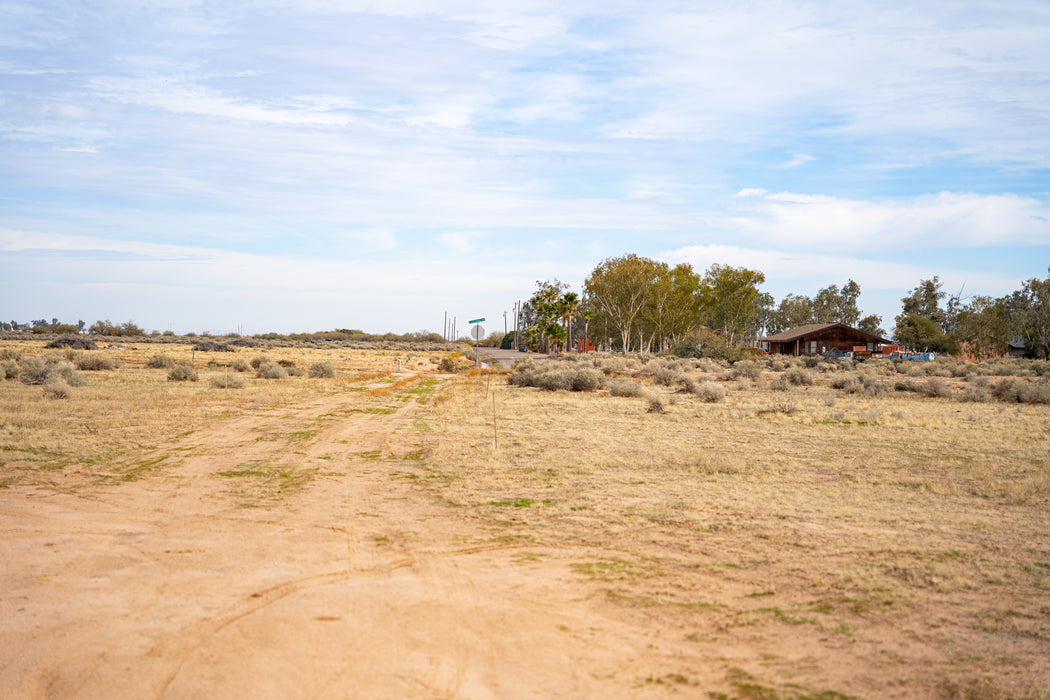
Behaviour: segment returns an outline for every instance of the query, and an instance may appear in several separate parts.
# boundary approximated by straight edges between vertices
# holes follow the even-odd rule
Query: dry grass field
[[[121,366],[82,374],[65,397],[13,377],[0,383],[0,620],[0,696],[512,697],[901,698],[1048,698],[1050,685],[1050,404],[994,399],[998,378],[915,366],[902,375],[884,367],[719,366],[709,361],[595,359],[606,384],[638,382],[640,391],[567,392],[509,385],[506,370],[439,374],[435,354],[298,347],[195,354],[198,381],[167,381],[169,369],[146,366],[160,352],[178,363],[191,359],[190,347],[141,344],[97,351]],[[231,368],[265,354],[304,373],[270,380]],[[45,351],[40,343],[8,341],[3,362],[55,352],[74,365],[83,351]],[[1012,377],[1014,393],[1045,387],[1046,376]],[[329,361],[335,376],[311,377],[310,366]]]

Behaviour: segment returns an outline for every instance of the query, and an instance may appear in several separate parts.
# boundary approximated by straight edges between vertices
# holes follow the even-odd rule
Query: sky
[[[0,0],[0,319],[134,322],[145,329],[245,334],[354,328],[374,332],[442,331],[446,312],[465,336],[468,320],[485,316],[487,332],[513,326],[513,304],[530,296],[538,280],[559,279],[576,291],[601,260],[632,253],[705,270],[715,263],[760,270],[774,299],[856,280],[863,314],[879,314],[888,332],[908,290],[936,274],[951,294],[1002,296],[1050,267],[1050,4],[1043,0],[1000,2],[748,2],[483,0],[279,1],[107,0],[99,3]]]

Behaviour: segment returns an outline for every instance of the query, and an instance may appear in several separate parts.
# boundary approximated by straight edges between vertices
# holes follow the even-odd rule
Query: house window
[[[874,343],[870,342],[867,345],[867,350],[870,352],[874,351]]]
[[[817,341],[811,339],[810,344],[810,354],[816,354],[817,350]]]

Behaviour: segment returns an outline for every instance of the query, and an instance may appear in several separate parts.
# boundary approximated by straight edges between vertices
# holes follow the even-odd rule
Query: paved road
[[[514,350],[505,350],[489,347],[478,347],[478,353],[482,361],[491,364],[498,363],[507,368],[512,367],[515,360],[522,358],[530,358],[536,361],[542,361],[550,359],[547,355],[536,353],[524,353]]]

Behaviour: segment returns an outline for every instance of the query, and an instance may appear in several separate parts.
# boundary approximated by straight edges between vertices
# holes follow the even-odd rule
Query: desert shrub
[[[148,368],[161,369],[170,368],[174,366],[174,361],[169,357],[163,354],[153,355],[147,362],[146,365]]]
[[[920,394],[929,397],[942,397],[940,398],[950,397],[952,393],[950,386],[939,377],[933,376],[928,379],[924,384],[920,385],[918,389]]]
[[[755,380],[761,376],[762,372],[762,367],[758,362],[749,360],[736,362],[733,366],[731,374],[733,378],[738,379],[743,377],[748,379]]]
[[[1045,404],[1050,403],[1050,383],[1044,381],[1034,382],[1010,378],[1003,378],[992,386],[992,393],[1007,402],[1020,403],[1038,403]]]
[[[812,375],[804,369],[795,367],[786,371],[783,376],[784,379],[792,384],[797,386],[806,385],[813,385],[813,380]]]
[[[595,391],[601,387],[603,383],[603,375],[596,370],[583,367],[575,367],[567,371],[570,376],[569,383],[570,390],[580,392],[588,392]]]
[[[904,379],[897,379],[894,383],[894,390],[900,392],[918,392],[918,385],[911,381]]]
[[[239,347],[257,347],[261,345],[260,342],[251,338],[238,338],[229,343],[229,345]]]
[[[568,390],[570,381],[568,375],[564,372],[548,370],[549,371],[535,373],[533,376],[533,386],[552,391]]]
[[[33,385],[41,385],[56,381],[61,381],[71,386],[81,386],[84,382],[83,376],[70,362],[60,361],[46,364],[38,358],[26,357],[19,367],[19,376],[23,383]]]
[[[709,403],[716,403],[722,401],[725,397],[725,390],[723,386],[712,382],[703,382],[697,384],[695,392],[697,397],[703,401]]]
[[[293,365],[292,366],[283,367],[288,375],[289,376],[304,376],[305,372],[304,370]]]
[[[236,350],[227,344],[214,341],[207,340],[196,343],[192,348],[194,351],[209,352],[233,352]]]
[[[331,363],[327,361],[313,363],[309,369],[309,376],[313,378],[330,378],[335,376],[335,369]]]
[[[684,375],[680,375],[675,382],[676,391],[679,393],[691,394],[695,392],[696,383],[689,377]]]
[[[654,372],[653,379],[654,383],[663,386],[672,386],[678,378],[678,374],[675,370],[665,367]]]
[[[22,382],[28,384],[41,384],[46,379],[45,368],[45,363],[39,357],[33,356],[23,356],[18,364],[19,370],[19,376]]]
[[[196,371],[190,363],[183,363],[171,369],[168,374],[167,381],[198,381],[199,377]]]
[[[648,403],[647,412],[652,413],[662,414],[666,412],[666,400],[662,395],[655,393],[646,393],[645,397]]]
[[[991,387],[992,394],[997,397],[1007,401],[1016,401],[1019,394],[1018,380],[1008,378],[1002,378],[994,383]]]
[[[14,361],[9,360],[0,364],[0,379],[13,379],[18,377],[21,373],[21,369],[18,363]]]
[[[242,358],[238,358],[230,365],[231,369],[232,369],[238,372],[247,372],[252,369],[249,363]]]
[[[267,364],[272,364],[273,361],[268,357],[264,355],[261,355],[254,358],[250,362],[252,369],[258,370],[262,365]]]
[[[282,379],[288,377],[288,372],[282,367],[274,363],[261,364],[257,371],[257,375],[259,378],[270,379]]]
[[[847,390],[852,385],[858,383],[856,377],[852,375],[838,375],[830,379],[829,384],[832,388],[839,390]]]
[[[770,388],[775,391],[789,391],[794,387],[784,374],[779,374],[770,384]]]
[[[99,353],[86,353],[76,358],[75,363],[80,370],[89,371],[100,371],[116,369],[121,364],[120,360],[111,359]]]
[[[69,385],[74,387],[81,386],[85,383],[84,375],[72,364],[67,362],[61,362],[51,366],[52,376],[60,379]]]
[[[85,350],[97,350],[97,343],[92,339],[76,335],[61,335],[54,339],[45,346],[47,348],[67,348]]]
[[[987,402],[992,398],[987,389],[976,386],[967,386],[966,388],[960,396],[960,400],[966,402]]]
[[[216,374],[210,378],[210,382],[213,387],[224,389],[239,389],[245,387],[245,381],[243,377],[237,374],[231,375],[225,373],[221,375]]]
[[[537,365],[535,361],[530,357],[522,357],[514,361],[512,366],[514,371],[520,371],[535,370]]]
[[[1021,396],[1023,402],[1028,403],[1050,404],[1050,383],[1044,382],[1038,383],[1028,383]]]
[[[641,383],[628,379],[616,379],[611,381],[607,384],[610,395],[620,397],[636,397],[641,396],[643,387]]]
[[[507,380],[510,385],[525,387],[536,387],[551,391],[594,391],[601,387],[603,380],[602,374],[596,370],[590,368],[577,366],[571,367],[557,366],[540,369],[523,365]]]
[[[981,375],[971,375],[967,375],[967,382],[978,388],[988,388],[991,382],[988,377]]]
[[[440,372],[447,373],[453,373],[457,371],[457,366],[454,360],[450,357],[445,357],[440,361],[438,368]],[[518,366],[516,362],[514,366]],[[521,360],[517,361],[521,363]]]
[[[295,367],[296,365],[295,360],[285,359],[280,359],[277,363],[280,367],[288,368]]]
[[[4,348],[0,350],[0,361],[7,361],[12,360],[18,362],[23,356],[21,352],[12,348]]]
[[[56,377],[47,381],[44,385],[43,389],[45,397],[61,399],[67,399],[71,397],[72,393],[71,387],[61,378]]]

